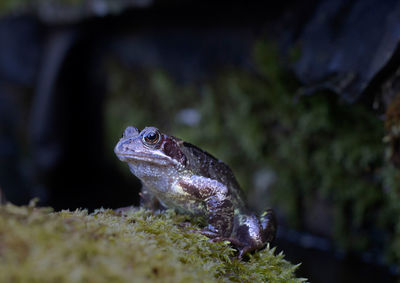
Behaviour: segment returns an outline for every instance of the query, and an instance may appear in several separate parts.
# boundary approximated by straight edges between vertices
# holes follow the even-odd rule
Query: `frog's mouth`
[[[123,153],[115,152],[117,156],[121,161],[131,163],[143,162],[145,163],[164,166],[174,164],[173,160],[165,156],[158,155],[139,152],[131,153]]]

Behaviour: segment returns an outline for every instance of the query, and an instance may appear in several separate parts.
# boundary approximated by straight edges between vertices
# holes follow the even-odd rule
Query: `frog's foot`
[[[245,255],[250,252],[255,250],[255,248],[251,246],[244,246],[243,248],[239,249],[238,259],[241,260],[242,260]]]
[[[208,237],[212,243],[213,242],[228,241],[239,251],[238,258],[240,260],[242,260],[244,255],[256,249],[252,246],[247,245],[244,243],[235,238],[229,237],[223,237],[218,234],[218,233],[211,231],[207,229],[202,229],[204,230],[192,230]]]
[[[211,241],[215,242],[220,241],[228,241],[233,245],[235,246],[239,253],[238,254],[238,259],[241,260],[243,259],[244,255],[248,254],[247,253],[257,249],[252,246],[247,245],[235,238],[227,237],[216,237],[211,240]]]
[[[165,211],[166,209],[154,195],[150,193],[146,187],[144,186],[143,185],[142,192],[139,193],[140,199],[140,206],[154,211]]]

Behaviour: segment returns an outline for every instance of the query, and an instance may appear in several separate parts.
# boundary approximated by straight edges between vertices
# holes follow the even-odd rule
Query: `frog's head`
[[[154,171],[162,170],[162,168],[174,168],[178,170],[184,169],[188,160],[180,148],[180,140],[162,133],[156,127],[147,127],[140,132],[136,127],[128,126],[124,132],[122,137],[115,147],[114,152],[120,160],[128,163],[132,171],[136,176],[141,177],[138,175],[157,173]]]

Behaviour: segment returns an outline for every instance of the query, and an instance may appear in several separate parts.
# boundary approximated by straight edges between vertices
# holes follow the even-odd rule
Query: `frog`
[[[141,197],[143,206],[154,209],[159,208],[174,209],[178,212],[198,216],[204,220],[206,227],[199,232],[214,241],[228,241],[236,248],[240,259],[246,254],[263,248],[274,240],[277,229],[277,222],[273,209],[268,209],[259,216],[250,210],[245,201],[244,195],[231,169],[224,163],[207,152],[192,144],[170,135],[163,133],[156,127],[146,127],[141,131],[133,126],[128,126],[113,150],[120,161],[127,163],[132,174],[142,181]]]

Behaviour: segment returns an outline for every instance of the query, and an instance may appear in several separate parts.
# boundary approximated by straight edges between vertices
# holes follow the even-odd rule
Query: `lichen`
[[[100,209],[91,214],[84,210],[53,212],[47,208],[38,208],[33,205],[22,207],[7,204],[0,207],[0,282],[173,282],[302,282],[306,280],[294,277],[298,265],[294,265],[285,260],[283,254],[274,255],[276,249],[268,247],[252,255],[245,261],[237,260],[234,251],[226,242],[212,242],[206,237],[193,231],[200,228],[194,218],[190,224],[189,219],[186,215],[178,215],[172,210],[157,214],[144,209],[133,209],[123,217],[111,210]]]

